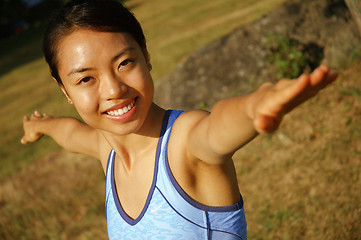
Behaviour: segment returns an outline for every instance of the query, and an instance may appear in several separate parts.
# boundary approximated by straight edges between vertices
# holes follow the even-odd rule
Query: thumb
[[[254,126],[257,132],[264,134],[271,133],[277,130],[279,126],[282,119],[281,118],[273,117],[265,115],[259,115],[254,121]]]

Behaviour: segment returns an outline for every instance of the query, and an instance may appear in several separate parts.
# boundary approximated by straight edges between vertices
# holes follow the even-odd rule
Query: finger
[[[28,116],[24,116],[23,118],[23,122],[29,121],[29,120]]]
[[[31,113],[30,120],[34,120],[39,118],[39,117],[38,113],[34,112],[32,115]]]
[[[333,73],[328,75],[327,78],[327,80],[328,84],[329,84],[335,81],[338,77],[338,73],[337,72],[333,72]]]
[[[21,144],[27,144],[27,142],[23,136],[21,139]]]
[[[317,91],[319,91],[326,87],[330,84],[334,82],[337,78],[338,77],[338,73],[336,72],[330,73],[329,70],[327,71],[321,69],[321,72],[322,70],[324,74],[322,77],[319,72],[317,75],[317,73],[313,76],[314,78],[312,79],[314,83],[316,86]],[[318,78],[320,79],[317,79]]]
[[[311,80],[309,75],[307,74],[302,74],[297,80],[295,85],[294,86],[294,90],[297,96],[300,93],[309,86],[310,82],[310,80]]]
[[[327,66],[323,65],[314,70],[311,74],[311,82],[310,80],[311,86],[316,86],[318,85],[320,89],[321,89],[328,85],[328,84],[333,81],[328,81],[329,77],[330,76],[335,76],[334,73],[330,75],[330,69]],[[334,80],[333,77],[332,80]]]
[[[328,74],[330,70],[328,66],[324,65],[322,65],[317,68],[322,71],[326,74]]]
[[[286,104],[290,101],[295,98],[300,94],[308,87],[310,79],[309,75],[305,74],[302,74],[298,79],[294,80],[291,81],[289,85],[284,88],[283,94],[279,94],[279,98],[282,105]]]
[[[38,117],[42,117],[42,114],[37,110],[35,111],[34,112],[34,116]]]

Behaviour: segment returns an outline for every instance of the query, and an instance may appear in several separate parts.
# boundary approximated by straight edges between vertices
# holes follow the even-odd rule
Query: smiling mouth
[[[133,108],[135,104],[135,100],[134,99],[131,103],[125,106],[118,109],[113,110],[109,111],[106,112],[106,114],[113,116],[120,116],[126,113]]]

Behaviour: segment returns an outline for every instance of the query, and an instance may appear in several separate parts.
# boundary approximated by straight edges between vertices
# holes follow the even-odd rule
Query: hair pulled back
[[[132,13],[120,2],[113,0],[72,0],[56,13],[50,20],[44,37],[43,48],[45,59],[49,66],[51,74],[61,86],[62,82],[58,70],[57,48],[59,43],[62,38],[80,29],[85,29],[103,32],[118,32],[131,34],[142,49],[146,49],[146,41],[141,27],[139,23]]]

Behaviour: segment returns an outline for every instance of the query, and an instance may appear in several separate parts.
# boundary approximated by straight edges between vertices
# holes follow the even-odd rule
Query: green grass
[[[48,75],[47,67],[41,58],[20,66],[4,75],[0,79],[0,86],[1,88],[0,101],[1,106],[0,111],[1,116],[0,123],[3,127],[0,131],[1,140],[0,141],[0,154],[2,161],[0,161],[0,181],[15,172],[19,170],[36,159],[49,153],[55,150],[59,150],[58,146],[51,140],[46,138],[39,144],[32,144],[24,146],[19,143],[23,133],[22,128],[22,122],[23,116],[29,115],[36,109],[57,115],[69,115],[76,116],[74,110],[67,104],[58,88]]]
[[[360,88],[358,83],[360,64],[356,64],[341,73],[341,79],[322,94],[287,116],[279,131],[274,134],[261,136],[239,152],[235,158],[241,192],[244,196],[249,235],[249,239],[359,239],[361,226],[360,212],[361,200],[360,188],[361,184],[361,121]],[[44,138],[38,143],[24,146],[19,143],[22,134],[22,118],[37,109],[58,116],[77,116],[49,75],[48,70],[41,56],[40,45],[42,26],[34,31],[24,33],[0,42],[0,213],[0,239],[106,239],[104,211],[104,177],[99,163],[93,159],[62,152],[50,138]],[[149,1],[133,0],[127,2],[141,22],[148,37],[148,44],[154,69],[154,78],[158,79],[172,71],[179,62],[199,47],[243,24],[258,17],[283,1],[197,0],[174,1],[160,0]]]
[[[257,1],[247,0],[226,0],[222,1],[196,0],[170,1],[159,0],[151,1],[134,0],[129,2],[128,6],[138,6],[133,11],[143,26],[146,36],[153,66],[153,76],[156,80],[167,74],[175,68],[177,64],[196,49],[229,32],[238,26],[254,20],[260,17],[284,1],[285,0],[261,0]]]
[[[64,96],[50,77],[48,69],[42,57],[41,43],[45,25],[43,24],[36,28],[0,41],[0,192],[0,239],[104,239],[106,232],[103,201],[103,179],[96,176],[102,175],[100,166],[87,165],[88,160],[80,165],[75,156],[52,156],[61,149],[50,139],[45,137],[37,143],[24,146],[19,143],[23,134],[22,121],[24,115],[30,115],[35,109],[56,116],[77,116],[72,106],[68,104]],[[283,0],[240,1],[236,0],[194,0],[178,1],[158,0],[152,1],[132,0],[126,2],[138,17],[144,29],[153,67],[152,75],[156,81],[172,71],[181,60],[198,48],[227,33],[238,26],[253,20],[280,4]],[[78,171],[71,171],[75,163]],[[80,186],[76,190],[72,184]],[[84,189],[91,189],[88,193]]]
[[[77,116],[73,108],[66,101],[56,84],[52,81],[48,72],[48,68],[43,59],[41,49],[42,36],[45,29],[45,23],[36,28],[0,41],[0,125],[0,155],[2,160],[0,164],[0,181],[40,157],[59,149],[51,140],[46,139],[39,144],[33,144],[24,147],[19,142],[22,135],[22,119],[24,115],[30,115],[35,109],[56,116]],[[147,39],[153,66],[153,76],[155,80],[171,72],[180,61],[197,48],[230,31],[240,25],[256,19],[285,0],[264,0],[256,2],[248,0],[241,1],[237,0],[214,1],[198,0],[175,1],[157,0],[152,2],[141,0],[133,0],[126,2],[138,18],[144,29]]]

